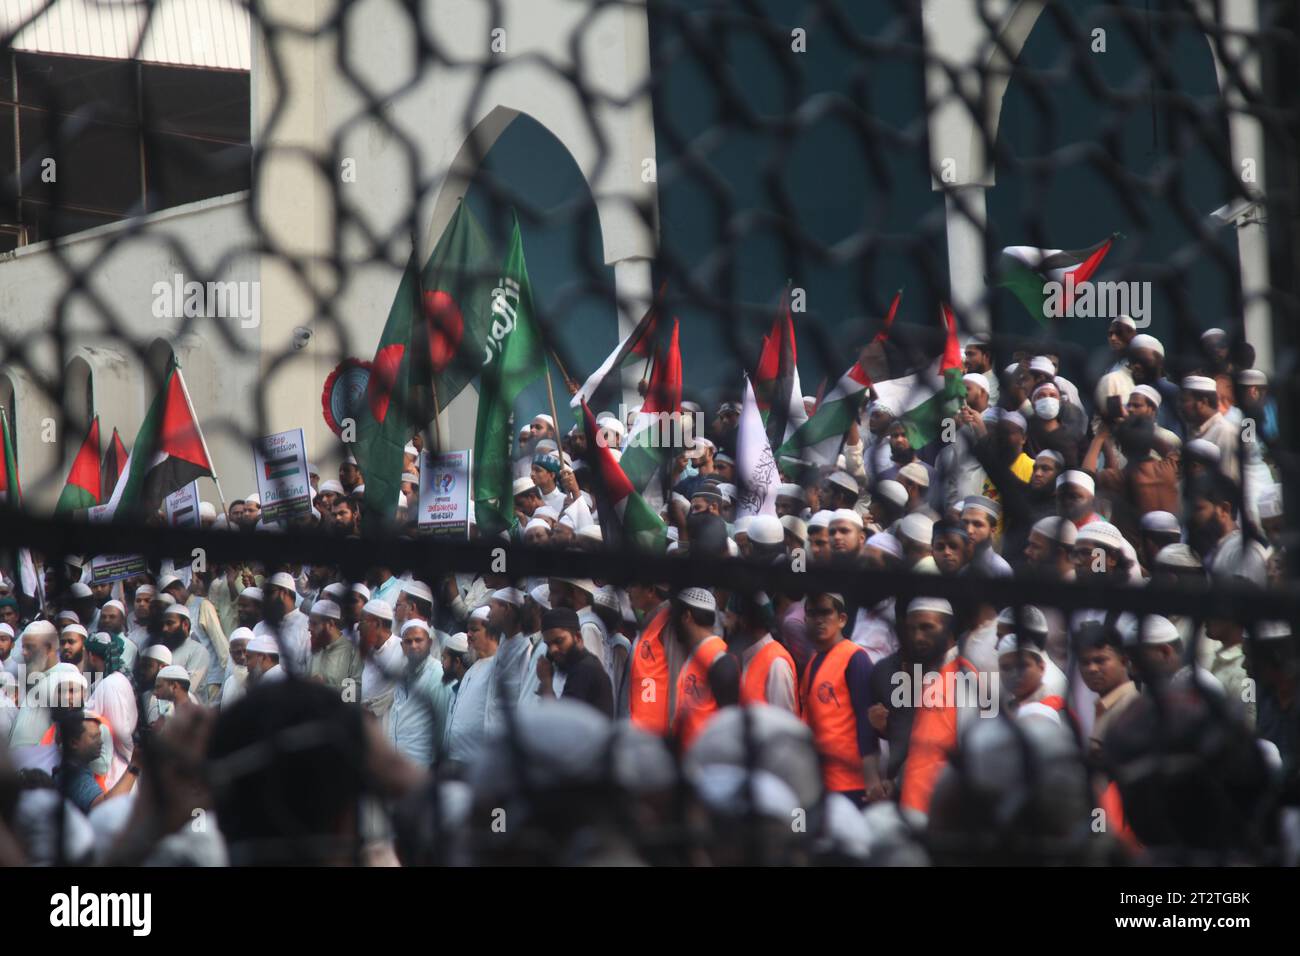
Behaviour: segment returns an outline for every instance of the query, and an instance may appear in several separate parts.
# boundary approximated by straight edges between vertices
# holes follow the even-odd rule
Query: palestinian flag
[[[428,420],[413,388],[420,370],[429,368],[416,360],[417,347],[424,339],[418,335],[421,318],[417,262],[414,250],[408,261],[384,326],[371,368],[366,398],[369,415],[361,417],[353,450],[366,484],[363,511],[364,517],[386,522],[393,518],[397,507],[404,462],[403,448]]]
[[[916,370],[916,365],[909,366],[903,351],[892,340],[895,320],[901,300],[902,290],[898,290],[892,300],[888,312],[881,327],[872,340],[862,351],[858,362],[870,381],[884,381],[897,378]]]
[[[201,477],[213,477],[213,467],[179,367],[173,358],[168,368],[162,387],[149,409],[132,446],[132,451],[109,503],[115,519],[149,517],[160,509],[166,496]]]
[[[86,509],[101,503],[101,487],[100,432],[99,419],[96,415],[72,464],[65,486],[55,507],[55,514]]]
[[[474,447],[473,482],[476,521],[482,536],[491,537],[510,530],[515,524],[512,488],[511,452],[513,441],[511,422],[515,404],[522,391],[547,373],[543,340],[535,321],[533,299],[524,258],[520,228],[515,215],[511,240],[492,302],[493,322],[492,344],[488,347],[493,359],[484,369],[480,388]]]
[[[1060,303],[1063,311],[1068,311],[1073,301],[1073,287],[1090,279],[1108,253],[1117,234],[1112,236],[1089,248],[1081,250],[1040,249],[1036,247],[1018,246],[1007,247],[1002,250],[997,268],[997,286],[1007,288],[1019,299],[1031,316],[1042,324],[1054,318],[1048,305],[1047,282],[1060,283],[1062,292]]]
[[[834,465],[839,455],[846,434],[856,420],[871,383],[859,360],[842,376],[830,393],[820,400],[814,414],[792,434],[791,438],[777,450],[777,456],[804,460],[819,465]]]
[[[680,351],[678,323],[675,319],[666,355],[656,355],[645,399],[625,439],[619,465],[636,490],[644,492],[653,486],[656,475],[660,473],[671,450],[665,442],[665,436],[674,438],[680,434],[682,381],[682,363]]]
[[[787,292],[783,294],[781,313],[774,322],[771,332],[765,338],[753,379],[753,386],[758,408],[766,427],[771,447],[779,447],[808,419],[798,378],[796,342]]]
[[[424,349],[428,355],[428,370],[439,409],[445,409],[480,372],[486,360],[485,347],[490,335],[492,290],[499,263],[492,254],[490,241],[466,204],[462,200],[421,273],[420,292],[424,323],[422,329],[414,330],[416,337],[425,339]]]
[[[667,545],[666,526],[641,495],[609,450],[598,442],[599,429],[588,405],[584,400],[581,404],[587,447],[592,450],[592,461],[597,489],[596,498],[600,515],[600,526],[606,547],[626,547],[662,553]]]
[[[888,381],[875,383],[874,388],[879,399],[891,408],[904,422],[913,449],[918,452],[940,439],[944,419],[954,415],[965,395],[963,356],[958,337],[955,318],[950,308],[944,303],[942,310],[946,331],[946,343],[942,354],[926,370]]]
[[[14,443],[7,416],[0,408],[0,502],[20,507],[22,497]]]
[[[102,457],[100,482],[101,494],[109,489],[115,488],[128,460],[128,456],[117,429],[114,428],[110,442]]]
[[[649,359],[652,355],[659,322],[660,304],[665,286],[661,285],[654,301],[633,330],[604,361],[571,398],[570,405],[576,411],[580,410],[582,403],[589,401],[611,373],[626,366],[639,359]]]

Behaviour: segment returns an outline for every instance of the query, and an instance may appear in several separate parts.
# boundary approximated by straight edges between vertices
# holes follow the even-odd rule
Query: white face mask
[[[1045,397],[1034,401],[1033,406],[1035,414],[1041,419],[1052,420],[1056,418],[1059,413],[1060,407],[1060,402],[1058,398]]]

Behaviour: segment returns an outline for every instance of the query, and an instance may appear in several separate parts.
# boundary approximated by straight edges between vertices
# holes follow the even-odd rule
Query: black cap
[[[581,626],[577,613],[570,607],[555,607],[543,612],[541,623],[541,630],[563,629],[576,633],[580,632]]]

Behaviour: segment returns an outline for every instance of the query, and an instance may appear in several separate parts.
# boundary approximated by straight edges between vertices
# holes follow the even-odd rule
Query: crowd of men
[[[0,581],[0,739],[6,740],[0,813],[17,861],[726,862],[823,860],[889,862],[1116,862],[1174,853],[1266,863],[1288,859],[1281,820],[1300,799],[1300,661],[1290,623],[1081,611],[983,602],[979,578],[1270,588],[1285,575],[1275,405],[1247,347],[1211,329],[1196,362],[1167,377],[1163,344],[1122,317],[1108,328],[1111,363],[1090,391],[1062,376],[1057,355],[1024,351],[998,371],[988,340],[965,345],[965,395],[948,442],[913,449],[903,410],[872,395],[830,467],[783,457],[775,513],[738,517],[737,402],[681,406],[696,426],[654,494],[673,552],[808,567],[808,586],[794,592],[608,581],[566,575],[565,552],[605,548],[599,486],[584,433],[541,413],[519,434],[513,491],[518,545],[555,552],[550,578],[491,573],[437,577],[377,565],[355,582],[330,564],[276,565],[259,561],[256,535],[270,530],[255,496],[203,511],[204,524],[249,534],[249,561],[200,571],[169,561],[119,582],[94,583],[85,557],[34,556],[43,591],[36,598]],[[861,600],[817,586],[821,567],[971,578],[966,599]],[[313,470],[313,514],[294,525],[346,537],[361,534],[365,475],[350,457],[330,479]],[[419,437],[407,449],[399,523],[408,523],[418,483]],[[602,413],[603,434],[622,437],[629,423]],[[1187,757],[1175,772],[1150,759],[1158,751]],[[214,817],[202,833],[189,826],[195,806]]]

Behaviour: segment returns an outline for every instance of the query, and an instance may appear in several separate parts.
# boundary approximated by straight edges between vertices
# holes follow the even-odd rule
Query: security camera
[[[306,347],[312,335],[312,331],[305,327],[295,327],[293,334],[293,345],[296,350],[300,350]]]

